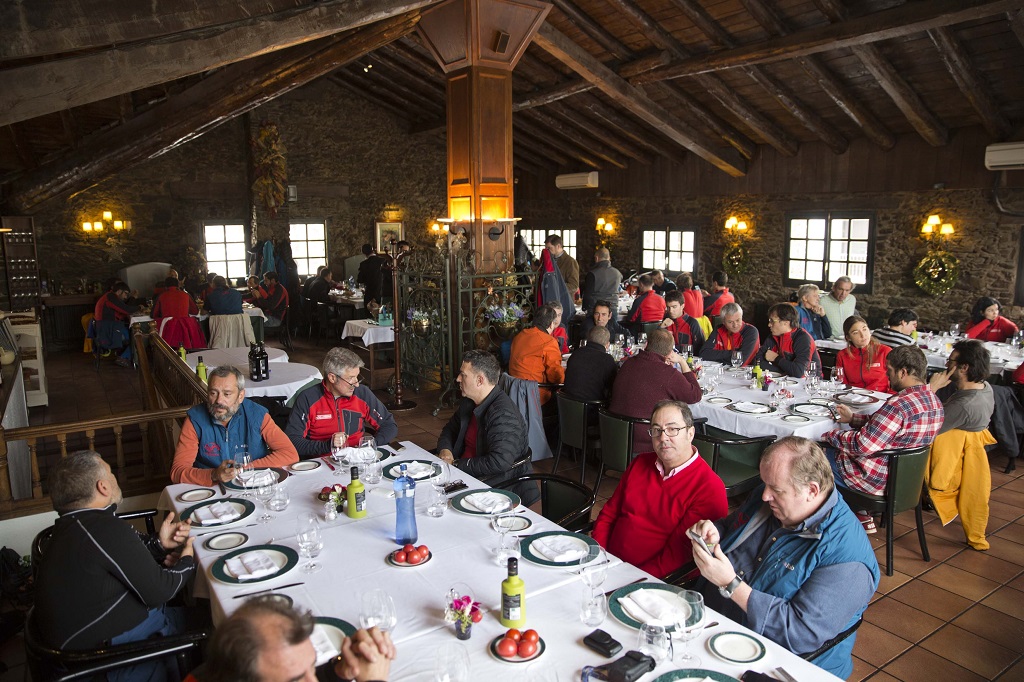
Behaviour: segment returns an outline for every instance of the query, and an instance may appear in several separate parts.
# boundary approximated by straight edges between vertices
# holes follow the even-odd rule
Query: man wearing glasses
[[[365,431],[372,433],[378,445],[386,444],[397,436],[398,428],[393,416],[367,386],[360,384],[359,371],[365,364],[352,350],[336,347],[326,353],[322,368],[324,379],[321,384],[310,387],[298,394],[285,431],[302,459],[311,459],[330,453],[334,434],[342,434],[339,445],[357,447]]]
[[[687,529],[701,519],[722,519],[729,513],[724,483],[699,455],[691,442],[694,435],[693,418],[687,403],[665,399],[655,405],[649,431],[655,451],[639,454],[628,467],[610,500],[605,504],[596,520],[592,537],[610,552],[657,577],[666,577],[692,558],[691,544],[686,535]]]

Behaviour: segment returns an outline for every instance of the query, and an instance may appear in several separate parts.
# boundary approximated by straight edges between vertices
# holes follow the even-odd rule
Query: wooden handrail
[[[97,419],[22,427],[2,430],[5,441],[12,441],[51,436],[56,436],[71,432],[84,432],[88,431],[169,419],[183,419],[190,407],[176,407],[153,411],[141,411],[109,416]]]

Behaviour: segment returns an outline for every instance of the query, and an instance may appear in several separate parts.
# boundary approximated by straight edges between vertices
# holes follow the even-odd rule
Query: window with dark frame
[[[207,271],[221,275],[232,281],[247,276],[246,243],[246,226],[240,222],[217,222],[209,221],[204,223],[204,249],[207,262]]]
[[[797,287],[805,283],[813,283],[827,290],[836,279],[842,276],[850,277],[859,292],[871,293],[873,284],[872,263],[876,219],[873,213],[860,211],[818,211],[790,214],[786,216],[786,247],[784,265],[784,281],[786,286]]]
[[[548,235],[553,234],[560,236],[562,240],[564,249],[569,255],[575,259],[577,258],[577,229],[536,229],[522,228],[519,233],[535,258],[540,258],[541,253],[545,247],[545,241]]]
[[[299,277],[307,277],[315,274],[320,266],[327,264],[327,249],[325,224],[323,220],[312,220],[308,221],[290,221],[289,235],[292,249],[292,257],[296,264]]]
[[[674,227],[654,228],[647,227],[642,230],[642,242],[641,267],[644,271],[657,269],[674,276],[683,272],[693,272],[697,262],[697,230],[693,228]]]

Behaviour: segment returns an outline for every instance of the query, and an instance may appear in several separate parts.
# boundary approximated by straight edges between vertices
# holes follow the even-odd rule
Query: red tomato
[[[522,641],[531,642],[535,643],[539,641],[539,634],[534,629],[530,629],[522,632]]]
[[[393,560],[397,563],[405,563],[407,560],[407,553],[401,550],[397,550],[393,556]]]
[[[429,554],[429,550],[427,546],[425,545],[420,545],[417,547],[417,551],[418,551],[425,557]]]
[[[482,612],[478,610],[471,613],[471,619],[473,623],[478,623],[482,621],[483,616]]]
[[[538,646],[536,642],[525,640],[519,642],[517,651],[519,656],[525,658],[532,656],[537,652]]]
[[[407,544],[403,546],[402,550],[406,552],[407,554],[415,550],[416,549],[414,545],[410,544]]]
[[[505,637],[513,640],[518,643],[522,637],[521,632],[517,629],[510,629],[506,632]]]
[[[506,658],[511,658],[517,655],[518,649],[516,641],[507,637],[499,641],[496,646],[496,650],[499,655]]]
[[[408,553],[407,558],[408,563],[414,565],[421,563],[423,561],[423,557],[419,553],[414,551],[415,552]]]

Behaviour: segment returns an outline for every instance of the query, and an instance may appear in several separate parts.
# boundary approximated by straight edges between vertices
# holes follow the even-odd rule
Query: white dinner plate
[[[228,498],[220,500],[208,500],[197,504],[185,510],[181,515],[181,520],[190,520],[195,527],[211,527],[236,523],[246,518],[255,512],[255,504],[250,500],[239,498]],[[196,510],[200,508],[219,503],[220,501],[228,504],[235,508],[239,513],[239,517],[228,521],[224,521],[216,520],[205,523],[200,522],[195,515]]]
[[[710,652],[724,661],[737,664],[748,664],[763,659],[766,654],[766,647],[756,638],[741,632],[732,631],[719,633],[713,636],[708,640],[707,647]]]
[[[878,402],[878,399],[871,395],[865,395],[861,393],[849,392],[846,393],[836,394],[835,399],[837,401],[848,405],[857,406],[862,406]]]
[[[214,551],[226,551],[238,547],[247,542],[248,538],[246,534],[239,532],[226,532],[209,537],[203,544],[204,548]]]
[[[733,401],[727,397],[721,396],[716,396],[714,397],[706,398],[705,402],[715,405],[730,405]]]
[[[313,459],[315,460],[305,460],[292,464],[289,468],[294,472],[299,472],[297,473],[312,471],[317,469],[322,465],[322,461]]]
[[[801,415],[793,414],[789,414],[781,417],[781,420],[790,423],[805,423],[810,421],[810,418]]]
[[[744,402],[734,403],[728,406],[728,409],[745,414],[769,414],[777,410],[767,404],[749,401],[742,401]]]
[[[324,617],[317,617],[314,619],[315,625],[315,629],[320,630],[327,638],[337,652],[341,652],[341,644],[343,639],[355,634],[355,628],[346,621],[340,619]],[[316,662],[318,666],[328,661],[333,657],[325,655],[322,661],[318,658]]]
[[[827,406],[814,403],[803,403],[790,406],[790,410],[795,414],[799,415],[819,417],[829,417],[831,414]]]
[[[213,563],[210,570],[213,578],[221,582],[236,585],[248,585],[275,579],[288,573],[299,565],[299,556],[296,550],[288,546],[271,544],[237,549],[235,551],[220,557]],[[276,572],[257,578],[241,580],[227,571],[227,560],[246,553],[255,551],[261,551],[279,568]]]
[[[196,502],[208,499],[215,495],[215,491],[211,488],[196,488],[184,492],[177,496],[177,501],[186,502]]]

